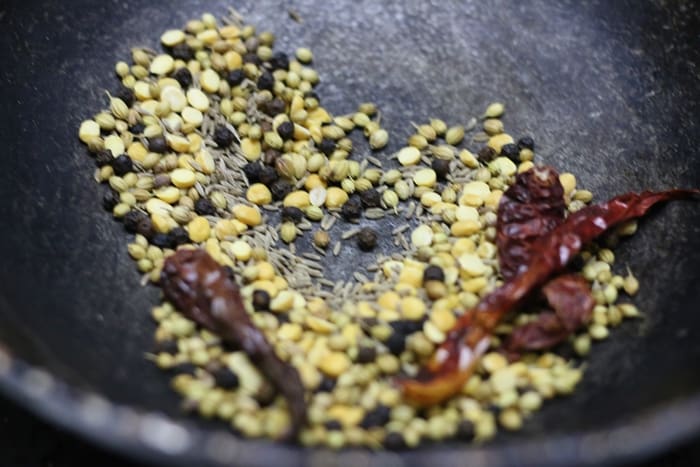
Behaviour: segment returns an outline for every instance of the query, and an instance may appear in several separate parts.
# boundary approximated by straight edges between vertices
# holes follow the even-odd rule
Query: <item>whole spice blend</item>
[[[595,341],[605,339],[617,325],[642,314],[630,300],[640,285],[628,268],[622,273],[609,246],[636,231],[636,220],[658,202],[687,197],[698,191],[627,194],[590,206],[594,194],[578,187],[575,175],[534,163],[536,144],[528,134],[516,139],[504,131],[504,103],[491,103],[480,117],[452,123],[433,117],[412,124],[412,133],[399,151],[383,153],[394,138],[383,126],[380,109],[368,101],[335,116],[321,105],[313,53],[304,46],[291,55],[274,49],[275,35],[257,30],[233,11],[220,21],[208,13],[160,36],[161,50],[139,47],[114,67],[121,85],[106,96],[105,108],[80,125],[79,136],[96,164],[95,180],[104,186],[103,207],[122,223],[132,239],[127,248],[144,280],[162,286],[165,300],[152,309],[156,341],[148,358],[172,375],[172,387],[183,397],[183,408],[228,424],[242,436],[294,440],[306,445],[412,448],[423,442],[450,439],[485,441],[502,429],[517,430],[547,399],[571,393],[583,376],[583,361]],[[343,258],[372,258],[340,281],[328,272]],[[367,146],[359,150],[350,134],[361,133]]]

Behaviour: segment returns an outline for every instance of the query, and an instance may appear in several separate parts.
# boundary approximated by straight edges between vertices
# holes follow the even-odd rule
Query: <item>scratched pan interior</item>
[[[171,1],[167,5],[135,0],[54,2],[9,0],[0,5],[0,73],[2,165],[0,172],[0,342],[0,388],[53,422],[134,457],[175,465],[230,463],[267,465],[386,464],[555,465],[596,464],[643,456],[697,432],[700,416],[700,287],[700,205],[684,201],[661,208],[642,222],[641,231],[617,250],[620,267],[629,263],[643,284],[636,301],[647,317],[615,329],[610,340],[595,347],[584,379],[574,396],[548,402],[517,435],[504,435],[479,448],[448,442],[400,455],[350,451],[337,454],[254,441],[239,441],[225,434],[224,425],[208,424],[182,415],[165,376],[144,359],[154,328],[147,312],[159,295],[153,288],[138,288],[139,278],[125,252],[128,236],[98,205],[103,189],[91,180],[93,165],[76,139],[78,123],[106,103],[103,90],[116,88],[112,65],[136,45],[157,46],[158,33],[206,10],[222,15],[229,3],[221,1]],[[389,152],[398,148],[410,132],[409,122],[435,116],[456,124],[480,113],[491,100],[507,102],[506,127],[514,135],[533,135],[539,160],[576,174],[582,186],[595,192],[599,200],[616,193],[644,188],[700,185],[699,143],[699,6],[691,1],[665,2],[604,1],[448,2],[280,1],[234,3],[250,21],[279,35],[278,48],[292,52],[297,46],[312,46],[322,83],[317,89],[323,103],[335,113],[349,112],[358,101],[374,101],[381,107],[383,124],[392,132]],[[331,269],[335,277],[349,276],[356,264],[355,252],[348,247]],[[298,24],[287,17],[291,7],[304,19]]]

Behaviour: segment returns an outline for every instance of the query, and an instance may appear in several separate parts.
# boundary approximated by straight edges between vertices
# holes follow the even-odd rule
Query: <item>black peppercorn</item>
[[[494,416],[498,416],[499,415],[501,411],[501,407],[496,404],[492,402],[492,403],[489,404],[487,408],[489,412],[491,412]],[[566,357],[569,358],[571,357]]]
[[[367,429],[373,427],[382,426],[389,422],[391,410],[389,407],[380,404],[372,410],[366,413],[364,417],[360,423],[360,427]]]
[[[273,69],[278,69],[287,70],[289,67],[289,59],[287,55],[283,52],[276,52],[270,60],[269,62]]]
[[[266,114],[273,117],[277,115],[286,111],[286,104],[281,98],[275,98],[261,105],[261,110]]]
[[[143,212],[135,210],[131,210],[122,218],[124,227],[128,232],[132,233],[136,233],[139,224],[142,219],[147,216]]]
[[[244,54],[242,58],[243,59],[243,63],[251,63],[259,67],[262,63],[262,61],[257,54],[252,52],[247,52],[249,53]]]
[[[217,211],[216,212],[216,208],[210,200],[206,198],[199,198],[194,204],[194,208],[196,213],[200,215],[215,215]]]
[[[102,199],[102,205],[105,210],[111,212],[114,208],[120,201],[119,194],[114,191],[110,189],[109,191],[105,193]]]
[[[125,154],[123,154],[113,159],[111,164],[116,175],[121,176],[133,171],[133,163],[130,157]]]
[[[277,172],[273,167],[267,166],[262,166],[259,176],[259,182],[269,186],[271,185],[279,179]]]
[[[384,439],[384,445],[387,449],[392,450],[398,450],[402,449],[406,447],[405,441],[401,433],[396,432],[392,431],[392,432],[387,433]]]
[[[229,129],[222,125],[218,125],[214,130],[213,139],[217,146],[221,148],[228,147],[234,140],[234,134]]]
[[[179,59],[184,61],[188,61],[194,58],[193,50],[185,43],[181,43],[172,47],[170,55],[171,54],[174,59]]]
[[[239,385],[239,379],[236,373],[232,372],[229,368],[222,367],[211,373],[216,385],[217,386],[223,389],[230,390],[236,389]]]
[[[146,216],[140,220],[137,226],[137,233],[143,235],[146,239],[150,239],[155,233],[152,223],[151,219],[147,216]]]
[[[285,121],[278,125],[277,132],[284,141],[289,140],[293,137],[294,133],[294,124],[290,121]]]
[[[447,176],[449,172],[449,161],[441,159],[434,158],[431,163],[431,168],[436,172],[436,178],[440,181],[445,181]]]
[[[251,184],[258,183],[260,180],[260,176],[262,169],[262,165],[257,162],[250,162],[243,167],[243,171],[250,185]]]
[[[327,421],[324,424],[325,429],[326,427],[326,430],[335,431],[342,430],[342,424],[337,420],[334,419]]]
[[[397,356],[401,354],[404,351],[406,342],[405,341],[405,336],[398,332],[394,332],[386,339],[385,344],[391,353]]]
[[[95,154],[95,162],[98,167],[103,167],[103,166],[111,164],[114,158],[113,159],[112,153],[108,150],[101,150]]]
[[[359,196],[363,206],[366,208],[373,208],[380,207],[381,203],[381,196],[375,188],[371,188],[364,191],[360,192]]]
[[[484,146],[479,150],[477,155],[478,159],[482,162],[490,162],[497,156],[496,151],[492,148],[488,146]]]
[[[142,134],[145,129],[145,125],[140,122],[138,122],[133,125],[129,127],[129,131],[134,135],[138,135]]]
[[[374,249],[377,243],[377,233],[370,228],[364,227],[357,235],[357,239],[358,247],[363,251],[370,251]]]
[[[317,388],[318,393],[319,392],[332,392],[336,384],[336,380],[330,378],[326,376],[323,376],[321,382]]]
[[[301,221],[304,215],[303,211],[300,208],[291,206],[284,206],[281,211],[281,217],[283,221],[291,221],[297,223]]]
[[[519,149],[527,149],[534,150],[535,143],[534,142],[533,138],[529,136],[523,136],[517,141],[517,145]]]
[[[168,234],[172,248],[189,242],[189,236],[185,229],[181,227],[176,227],[171,230]]]
[[[329,156],[334,152],[336,148],[336,144],[333,140],[326,138],[324,138],[319,145],[319,149],[324,155]]]
[[[389,323],[394,332],[402,335],[407,336],[413,333],[421,330],[423,326],[423,320],[396,320]]]
[[[376,357],[376,349],[373,347],[365,346],[361,346],[358,348],[357,363],[370,363],[375,361]]]
[[[291,183],[283,179],[277,179],[270,187],[270,189],[273,199],[277,201],[284,199],[293,189]]]
[[[198,367],[190,362],[182,362],[170,368],[177,373],[182,374],[189,374],[194,375]]]
[[[267,90],[271,91],[274,87],[275,80],[270,72],[264,71],[260,76],[257,81],[257,86],[259,90]]]
[[[148,148],[150,152],[159,153],[164,153],[168,151],[168,146],[167,142],[163,136],[159,135],[160,136],[155,136],[147,139]]]
[[[122,85],[114,94],[113,92],[113,97],[121,99],[127,106],[131,107],[135,100],[135,96],[133,90]]]
[[[349,221],[356,220],[361,217],[362,213],[362,204],[359,198],[353,197],[348,200],[341,208],[341,214],[343,218]]]
[[[150,243],[160,248],[171,248],[171,239],[167,234],[163,233],[155,233],[150,240]]]
[[[289,323],[290,321],[289,314],[286,312],[278,312],[280,313],[276,313],[277,320],[279,324]]]
[[[474,426],[472,422],[468,420],[462,420],[457,427],[457,431],[456,435],[457,439],[467,441],[471,441],[474,437],[475,433],[474,430]]]
[[[245,78],[245,74],[243,70],[239,68],[229,72],[226,78],[227,82],[232,88],[241,84]]]
[[[187,67],[183,67],[176,69],[173,74],[173,78],[179,83],[184,90],[187,90],[191,86],[193,82],[193,78],[191,73]]]
[[[442,282],[446,279],[443,271],[441,267],[434,265],[430,265],[424,270],[423,275],[423,283],[433,280]]]
[[[252,298],[252,304],[254,309],[260,311],[265,311],[269,309],[271,298],[268,292],[264,290],[260,289],[256,289],[253,293]]]
[[[519,154],[520,150],[516,144],[512,143],[509,143],[502,146],[500,155],[506,157],[515,162],[519,162]]]

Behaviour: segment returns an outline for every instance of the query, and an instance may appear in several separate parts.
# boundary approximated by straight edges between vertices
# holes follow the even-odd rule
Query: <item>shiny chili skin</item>
[[[532,245],[538,238],[550,232],[565,220],[566,208],[563,188],[559,180],[559,174],[553,168],[546,166],[537,166],[517,176],[513,185],[505,191],[499,204],[496,228],[497,234],[496,240],[501,275],[506,280],[512,279],[517,273],[519,268],[527,265],[533,252]]]
[[[238,287],[223,268],[206,251],[181,249],[165,260],[161,277],[161,285],[166,299],[185,315],[207,329],[215,333],[224,340],[243,350],[253,362],[286,399],[291,417],[291,426],[285,436],[286,440],[295,438],[306,420],[306,407],[304,387],[296,370],[279,358],[260,330],[252,323],[245,309]]]
[[[544,284],[552,275],[561,271],[581,250],[584,245],[595,239],[615,225],[642,216],[654,205],[660,202],[684,198],[700,193],[700,190],[670,190],[661,192],[630,193],[616,197],[605,203],[586,207],[572,214],[563,222],[548,233],[540,237],[532,243],[532,253],[527,261],[517,268],[517,274],[486,296],[473,308],[464,313],[427,365],[412,379],[401,379],[397,381],[406,397],[420,404],[429,405],[441,402],[458,392],[472,373],[475,365],[488,348],[490,336],[495,327],[508,312],[521,304],[533,290]]]
[[[565,220],[566,209],[564,193],[557,170],[547,166],[540,166],[518,175],[513,185],[506,190],[499,204],[497,223],[497,242],[500,271],[505,280],[511,280],[517,273],[519,268],[528,264],[532,255],[537,253],[533,246],[537,239],[550,232]],[[516,359],[521,351],[546,349],[564,341],[567,337],[589,321],[594,303],[588,284],[577,275],[571,274],[551,279],[543,288],[543,294],[554,312],[548,310],[542,313],[532,322],[516,327],[508,337],[503,347],[509,358]]]
[[[588,284],[580,275],[572,274],[566,274],[553,278],[542,287],[542,292],[553,311],[542,312],[535,321],[516,327],[508,337],[503,346],[510,359],[516,358],[520,352],[546,349],[565,341],[567,337],[581,327],[589,322],[595,303]]]

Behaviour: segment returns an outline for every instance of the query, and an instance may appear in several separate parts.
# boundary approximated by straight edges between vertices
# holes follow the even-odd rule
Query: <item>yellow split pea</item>
[[[262,224],[262,217],[260,211],[255,207],[248,206],[240,204],[233,207],[232,211],[236,219],[248,226],[253,227]]]
[[[257,205],[264,205],[270,203],[272,200],[272,195],[270,191],[267,186],[261,183],[255,183],[249,187],[246,193],[246,199],[251,202]]]
[[[187,227],[189,236],[193,242],[198,243],[202,242],[208,239],[211,231],[209,223],[207,219],[201,216],[197,216],[191,221],[189,223]]]

